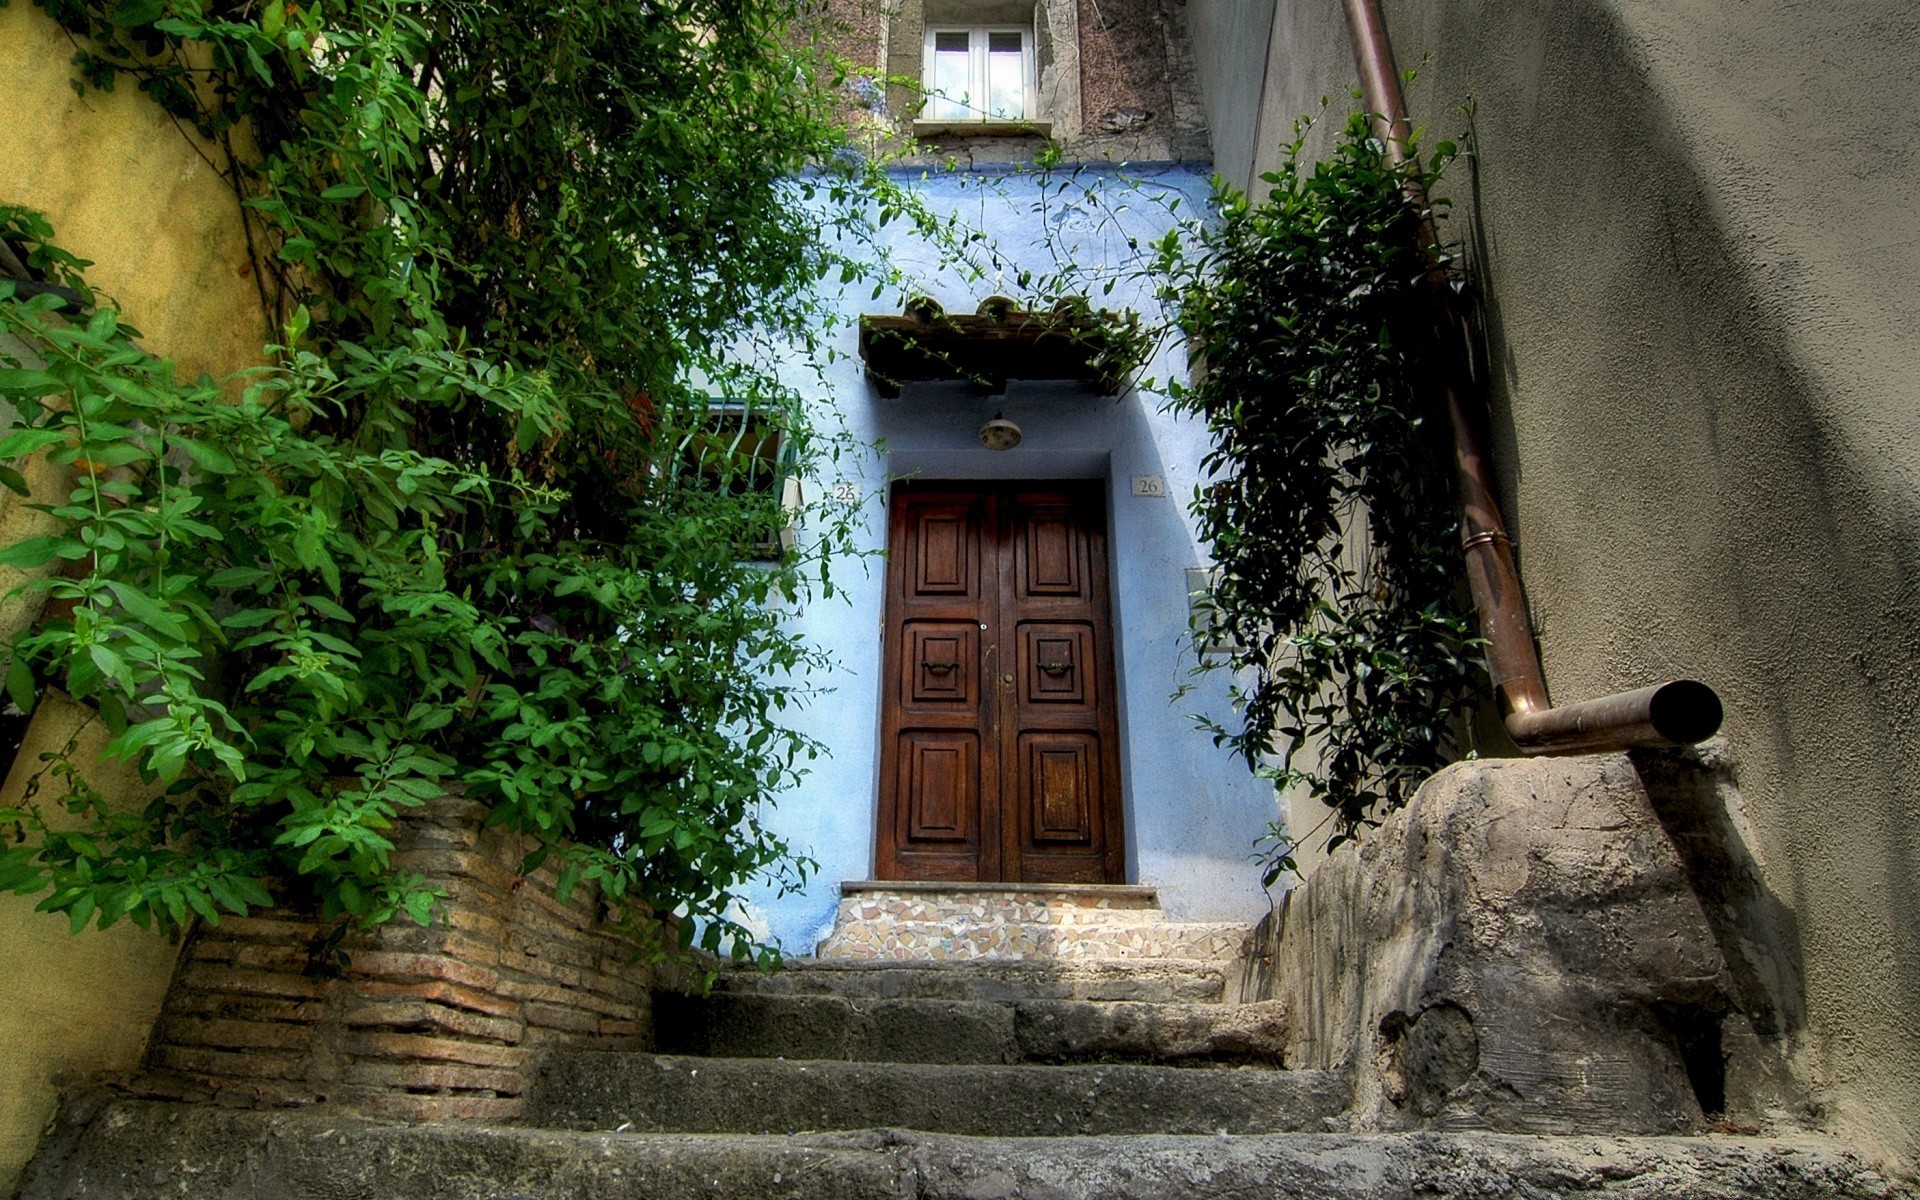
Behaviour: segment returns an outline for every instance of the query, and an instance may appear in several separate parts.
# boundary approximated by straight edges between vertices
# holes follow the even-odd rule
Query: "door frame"
[[[987,509],[980,564],[976,567],[985,631],[978,653],[981,696],[976,872],[978,882],[1052,884],[1125,883],[1131,861],[1125,762],[1120,745],[1124,705],[1118,686],[1120,647],[1118,606],[1113,587],[1113,508],[1106,478],[902,479],[889,486],[886,514],[887,567],[882,601],[874,814],[874,879],[908,879],[897,858],[897,822],[905,819],[904,798],[898,795],[898,745],[908,715],[900,694],[900,625],[907,620],[904,495],[947,492],[970,497],[969,512]],[[1019,787],[1020,706],[1013,667],[1020,653],[1012,621],[1045,619],[1025,616],[1015,592],[1017,571],[992,567],[1012,535],[1008,527],[1021,490],[1062,493],[1086,519],[1083,524],[1094,622],[1092,677],[1100,700],[1094,708],[1099,740],[1100,812],[1090,815],[1102,838],[1096,855],[1066,856],[1056,864],[1061,870],[1078,871],[1077,857],[1098,863],[1098,877],[1022,879],[1030,858],[1044,865],[1045,855],[1028,855],[1023,821],[1032,819],[1009,791]]]

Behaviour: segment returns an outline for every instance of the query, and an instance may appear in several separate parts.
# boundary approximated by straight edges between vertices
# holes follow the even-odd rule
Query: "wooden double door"
[[[876,875],[885,879],[1030,882],[1124,882],[1124,855],[1104,498],[1098,482],[929,483],[897,483],[890,506],[888,592],[885,620],[883,734]]]

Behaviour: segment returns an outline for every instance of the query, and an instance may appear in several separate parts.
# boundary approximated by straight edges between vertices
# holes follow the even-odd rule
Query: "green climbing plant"
[[[1363,113],[1349,119],[1323,162],[1304,161],[1304,124],[1258,200],[1223,189],[1217,222],[1190,226],[1186,242],[1170,233],[1158,250],[1165,292],[1198,359],[1191,385],[1171,384],[1169,406],[1204,419],[1214,442],[1191,511],[1219,569],[1197,630],[1202,670],[1229,670],[1240,720],[1236,728],[1206,722],[1215,738],[1285,789],[1301,789],[1329,806],[1335,847],[1410,797],[1419,782],[1454,756],[1470,710],[1484,695],[1483,669],[1460,574],[1457,509],[1440,390],[1441,359],[1421,216],[1406,200],[1409,175],[1430,193],[1458,147],[1441,141],[1427,161],[1396,168]],[[1292,840],[1276,827],[1267,861],[1268,883],[1292,866]]]
[[[153,787],[145,807],[109,806],[70,751],[52,755],[22,804],[0,812],[0,889],[36,896],[79,928],[120,919],[170,926],[267,904],[271,882],[345,920],[430,919],[435,897],[392,861],[395,819],[454,786],[561,860],[563,891],[587,879],[636,923],[667,915],[710,950],[754,951],[729,905],[750,878],[796,883],[808,865],[761,821],[762,808],[821,748],[783,723],[822,657],[783,624],[781,605],[806,592],[833,593],[827,562],[850,551],[851,511],[814,500],[799,544],[756,558],[796,516],[767,474],[818,476],[847,446],[809,422],[792,367],[820,361],[833,318],[815,285],[874,274],[860,248],[872,224],[915,214],[878,168],[847,152],[832,99],[840,69],[794,0],[446,0],[36,0],[74,39],[77,89],[137,86],[195,137],[241,201],[268,327],[259,366],[232,380],[189,379],[146,347],[36,214],[0,206],[0,235],[24,256],[33,282],[0,281],[0,395],[20,417],[0,441],[0,479],[52,519],[54,532],[0,549],[49,601],[46,617],[12,644],[8,692],[23,707],[54,686],[89,706]]]

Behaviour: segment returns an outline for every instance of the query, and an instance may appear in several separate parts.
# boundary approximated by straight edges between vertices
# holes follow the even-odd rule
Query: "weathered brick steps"
[[[509,1119],[516,1115],[541,1050],[562,1045],[645,1046],[654,973],[636,960],[634,942],[600,922],[595,892],[581,887],[563,903],[555,894],[556,867],[518,874],[529,844],[501,830],[482,830],[483,806],[448,796],[407,815],[394,860],[448,895],[433,925],[423,928],[401,919],[368,933],[351,932],[287,911],[223,919],[198,931],[185,953],[151,1041],[146,1072],[132,1084],[145,1094],[224,1103],[303,1104],[326,1099],[397,1117]]]
[[[524,1120],[542,1127],[697,1133],[781,1133],[899,1127],[973,1136],[1041,1137],[1125,1133],[1256,1133],[1325,1129],[1348,1105],[1348,1089],[1342,1077],[1327,1073],[1225,1067],[1205,1070],[1143,1065],[1069,1066],[943,1065],[680,1057],[608,1052],[566,1052],[550,1056],[526,1102]]]
[[[1284,1004],[1270,1002],[1239,1005],[1038,999],[1010,1001],[898,998],[854,999],[828,995],[774,995],[720,991],[704,998],[664,992],[655,995],[656,1050],[668,1054],[887,1062],[991,1064],[1105,1062],[1173,1063],[1199,1061],[1280,1065],[1287,1037]]]
[[[1483,1134],[1305,1134],[1228,1137],[1145,1136],[1035,1139],[965,1138],[886,1131],[793,1137],[699,1136],[573,1133],[459,1124],[404,1125],[360,1120],[321,1110],[256,1112],[104,1099],[96,1095],[69,1106],[59,1130],[29,1170],[20,1200],[316,1200],[361,1195],[389,1200],[773,1200],[980,1200],[985,1197],[1061,1200],[1393,1200],[1428,1195],[1468,1200],[1884,1200],[1909,1195],[1854,1154],[1825,1143],[1718,1138],[1527,1137]]]

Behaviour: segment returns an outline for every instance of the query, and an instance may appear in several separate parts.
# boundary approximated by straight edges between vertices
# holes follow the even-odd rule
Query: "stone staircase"
[[[1287,1014],[1279,1001],[1233,1003],[1249,927],[1171,923],[1146,889],[957,889],[849,885],[837,928],[814,955],[775,974],[725,969],[706,995],[656,994],[654,1051],[551,1051],[515,1124],[375,1122],[326,1110],[239,1111],[97,1096],[71,1108],[29,1175],[22,1200],[191,1196],[211,1200],[379,1197],[383,1200],[1103,1200],[1112,1196],[1158,1200],[1543,1200],[1550,1197],[1728,1200],[1881,1200],[1905,1194],[1851,1152],[1811,1138],[1524,1136],[1478,1132],[1365,1132],[1352,1129],[1348,1077],[1287,1066]]]
[[[1330,1073],[1280,1070],[1284,1024],[1281,1004],[1222,1004],[1227,975],[1251,933],[1245,925],[1183,925],[1165,921],[1148,888],[1091,888],[1052,892],[928,888],[889,890],[851,884],[835,931],[815,956],[771,977],[750,969],[724,972],[706,997],[663,995],[656,998],[657,1055],[578,1053],[555,1057],[528,1100],[541,1123],[577,1129],[622,1127],[657,1132],[797,1133],[892,1126],[975,1137],[1141,1134],[1246,1134],[1328,1129],[1347,1105],[1343,1081]]]

